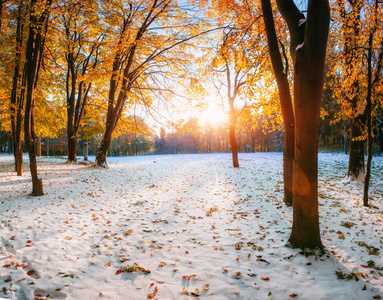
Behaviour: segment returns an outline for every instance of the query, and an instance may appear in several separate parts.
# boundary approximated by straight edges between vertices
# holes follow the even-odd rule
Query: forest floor
[[[38,158],[39,174],[43,180],[45,196],[31,197],[31,182],[26,158],[23,177],[15,176],[12,156],[0,155],[0,299],[193,299],[197,297],[205,299],[383,299],[383,293],[383,175],[383,157],[373,158],[373,174],[370,192],[370,209],[362,206],[363,184],[345,180],[348,156],[340,154],[324,153],[319,154],[319,205],[322,239],[326,252],[321,256],[307,256],[300,250],[286,247],[292,225],[292,208],[283,204],[282,153],[240,154],[240,169],[232,168],[229,154],[172,155],[108,158],[109,170],[78,164],[67,164],[63,158]]]

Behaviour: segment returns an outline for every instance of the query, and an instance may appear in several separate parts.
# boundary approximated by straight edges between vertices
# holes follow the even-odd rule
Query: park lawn
[[[363,184],[346,180],[348,155],[328,153],[319,153],[319,205],[322,239],[326,252],[323,256],[307,255],[301,250],[286,247],[292,225],[292,208],[283,204],[282,153],[240,153],[239,170],[232,167],[230,154],[193,154],[108,158],[109,170],[81,164],[67,164],[63,158],[38,158],[39,174],[43,181],[45,195],[32,198],[27,156],[25,157],[24,177],[17,177],[13,171],[13,156],[0,155],[0,299],[174,299],[326,299],[383,299],[383,226],[383,157],[374,157],[369,209],[362,206]]]

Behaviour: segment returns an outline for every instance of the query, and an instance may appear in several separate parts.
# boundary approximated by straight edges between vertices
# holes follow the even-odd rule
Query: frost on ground
[[[30,197],[31,185],[27,164],[23,178],[15,176],[12,156],[0,156],[0,299],[191,299],[198,297],[204,299],[383,299],[382,227],[383,157],[374,158],[370,208],[362,207],[362,184],[342,182],[347,170],[347,156],[338,154],[319,154],[319,183],[321,232],[326,254],[322,256],[305,256],[302,251],[285,247],[291,229],[292,209],[283,205],[282,153],[255,154],[240,154],[240,169],[232,168],[229,154],[180,155],[108,158],[110,170],[81,165],[66,164],[64,159],[39,158],[39,173],[43,180],[45,196]]]

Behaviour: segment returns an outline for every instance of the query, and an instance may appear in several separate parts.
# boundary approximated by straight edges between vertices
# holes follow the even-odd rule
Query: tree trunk
[[[83,141],[83,151],[84,161],[88,161],[88,139],[84,138]]]
[[[281,104],[285,135],[284,144],[283,167],[284,189],[284,200],[285,204],[291,206],[293,201],[293,172],[294,150],[295,145],[294,142],[294,117],[291,94],[287,76],[288,70],[288,61],[285,61],[285,68],[283,65],[281,54],[279,49],[277,36],[276,33],[270,0],[262,0],[262,8],[269,49],[269,53],[278,87],[280,104]],[[284,48],[282,48],[284,56],[287,57],[284,52]]]
[[[364,179],[364,186],[363,205],[367,207],[369,206],[368,193],[371,174],[372,150],[373,143],[372,132],[372,49],[373,45],[374,31],[372,31],[369,37],[368,60],[367,81],[368,81],[366,102],[367,134],[367,158],[366,171]],[[378,3],[376,0],[376,11]]]
[[[112,135],[114,130],[114,126],[107,126],[105,129],[104,133],[97,148],[95,162],[95,166],[101,167],[108,168],[108,166],[106,160],[108,151],[111,141]]]
[[[289,240],[290,245],[303,249],[323,249],[320,235],[318,205],[318,157],[318,143],[320,108],[323,90],[325,60],[330,17],[330,10],[328,0],[308,0],[307,18],[299,11],[292,0],[277,0],[278,7],[289,28],[291,43],[290,47],[294,64],[294,75],[295,151],[295,156],[293,170],[293,223],[292,230]]]
[[[16,43],[16,49],[15,66],[13,79],[12,83],[11,100],[11,122],[12,134],[14,150],[15,166],[15,170],[18,176],[22,176],[22,166],[23,158],[21,144],[21,134],[23,117],[22,114],[24,107],[24,99],[25,91],[21,89],[19,97],[18,94],[20,77],[21,61],[21,50],[23,43],[23,26],[22,22],[24,8],[23,7],[23,1],[21,1],[18,10],[17,20]],[[25,86],[25,69],[22,75],[22,86]]]
[[[49,137],[46,137],[46,154],[49,158],[50,155],[49,150],[50,145],[49,144],[49,139],[50,141]]]
[[[233,165],[234,168],[238,168],[239,166],[238,155],[238,151],[236,139],[235,132],[235,124],[231,123],[229,127],[229,135],[231,148]]]
[[[360,138],[363,137],[363,129],[365,121],[363,120],[365,116],[359,115],[350,121],[350,145],[349,158],[348,177],[352,180],[360,180],[364,175],[364,140]]]
[[[41,157],[41,136],[38,136],[37,141],[37,156],[40,157]]]
[[[67,148],[68,160],[66,160],[70,163],[76,163],[77,161],[76,150],[77,152],[77,140],[74,133],[73,132],[69,132],[69,129],[68,132],[68,141],[67,145],[68,149]]]
[[[34,127],[34,106],[35,96],[34,94],[37,83],[44,45],[45,36],[48,16],[51,0],[46,1],[46,6],[40,13],[36,12],[35,8],[37,0],[32,0],[31,5],[29,33],[26,51],[26,101],[24,125],[25,142],[28,149],[30,161],[30,168],[33,188],[32,193],[33,196],[39,196],[43,195],[43,190],[42,179],[38,178],[36,156],[36,137]]]

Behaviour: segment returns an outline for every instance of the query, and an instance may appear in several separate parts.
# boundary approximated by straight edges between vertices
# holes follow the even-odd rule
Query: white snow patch
[[[43,178],[45,196],[31,197],[30,175],[26,167],[22,178],[14,174],[13,156],[0,155],[0,254],[1,262],[0,289],[6,299],[34,299],[35,295],[52,296],[61,299],[144,299],[154,292],[157,299],[190,299],[191,292],[199,293],[202,299],[289,299],[291,294],[298,294],[297,299],[370,299],[374,296],[383,296],[383,275],[377,268],[383,267],[381,256],[383,240],[382,213],[382,179],[383,161],[381,156],[374,160],[370,196],[371,209],[362,207],[362,184],[341,184],[347,169],[347,156],[340,154],[319,154],[319,205],[322,239],[328,252],[320,257],[301,255],[299,250],[285,247],[292,225],[292,208],[284,206],[283,199],[282,153],[240,153],[240,169],[232,169],[231,154],[170,155],[133,157],[108,157],[109,169],[93,168],[88,166],[65,164],[65,160],[56,158],[38,158],[39,176]],[[151,273],[120,273],[121,267],[134,266],[134,262]],[[346,276],[355,273],[360,281],[339,279],[335,273]]]

